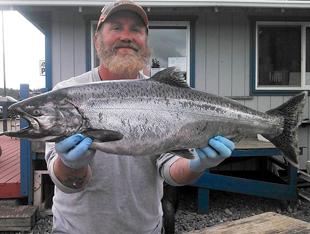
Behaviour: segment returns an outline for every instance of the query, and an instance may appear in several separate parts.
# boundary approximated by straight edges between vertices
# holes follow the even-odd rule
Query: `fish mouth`
[[[24,135],[28,135],[31,130],[32,130],[31,127],[28,126],[19,130],[13,131],[8,131],[0,133],[0,137],[2,135],[5,135],[11,137],[23,137]]]
[[[18,116],[18,115],[28,123],[28,126],[14,131],[8,131],[1,133],[0,134],[0,135],[4,135],[12,137],[18,137],[33,138],[37,138],[42,137],[42,133],[40,131],[40,125],[38,121],[38,120],[27,114],[17,110],[10,110],[13,117],[14,116]],[[16,118],[13,118],[12,121],[16,120]]]

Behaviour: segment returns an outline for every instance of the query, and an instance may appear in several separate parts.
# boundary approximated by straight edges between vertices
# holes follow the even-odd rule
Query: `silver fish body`
[[[139,81],[128,82],[110,83],[104,83],[98,84],[98,94],[92,88],[93,92],[86,92],[92,95],[88,96],[78,104],[80,113],[89,120],[89,128],[94,129],[106,129],[119,132],[123,134],[123,138],[119,141],[107,142],[95,142],[92,147],[103,151],[114,154],[135,155],[133,156],[156,154],[176,150],[192,148],[201,148],[206,146],[209,139],[216,135],[221,135],[226,136],[230,135],[254,133],[266,133],[278,135],[282,132],[283,118],[279,116],[273,116],[250,109],[232,100],[189,89],[174,87],[154,81],[141,82]],[[110,90],[113,92],[103,92],[100,90]],[[79,100],[73,100],[74,104]],[[117,94],[114,90],[118,90]]]
[[[146,80],[137,80],[110,82],[100,82],[65,88],[53,91],[22,101],[11,106],[10,110],[18,114],[29,122],[30,126],[27,130],[23,130],[19,132],[3,133],[9,135],[43,141],[56,141],[77,133],[81,133],[94,139],[91,148],[112,154],[138,156],[160,154],[168,152],[178,152],[181,156],[188,157],[186,153],[187,149],[207,147],[209,138],[218,135],[229,137],[259,133],[263,135],[274,143],[277,138],[283,133],[288,122],[293,122],[293,127],[286,131],[296,131],[301,115],[307,92],[303,92],[281,106],[281,110],[275,109],[265,113],[254,110],[230,99],[199,91],[188,87],[182,77],[181,73],[173,68],[169,68]],[[293,109],[294,116],[288,121],[282,108]],[[290,153],[297,150],[296,142],[297,132],[287,142],[294,142]],[[288,159],[293,165],[298,166],[298,162],[294,155]],[[280,142],[280,151],[283,147]],[[283,152],[286,157],[288,152]]]

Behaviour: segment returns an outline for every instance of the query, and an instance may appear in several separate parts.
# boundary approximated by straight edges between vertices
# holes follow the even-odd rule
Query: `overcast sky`
[[[20,84],[29,84],[30,89],[45,88],[45,76],[40,76],[39,61],[45,59],[45,38],[43,33],[42,33],[26,19],[16,11],[4,11],[4,32],[5,54],[5,67],[6,87],[9,88],[19,89]],[[2,37],[3,39],[2,30],[2,12],[0,12],[0,88],[4,88],[4,83],[3,79],[4,75],[3,68],[3,48]]]

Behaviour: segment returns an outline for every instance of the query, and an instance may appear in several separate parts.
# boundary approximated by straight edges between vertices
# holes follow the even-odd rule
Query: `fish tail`
[[[289,99],[288,101],[276,108],[268,111],[265,113],[272,115],[282,116],[284,119],[283,132],[277,136],[273,136],[266,134],[262,135],[266,138],[276,146],[282,153],[286,160],[294,166],[298,168],[299,166],[299,162],[298,157],[299,153],[298,144],[298,127],[301,122],[302,118],[303,109],[308,95],[308,91],[304,91]]]

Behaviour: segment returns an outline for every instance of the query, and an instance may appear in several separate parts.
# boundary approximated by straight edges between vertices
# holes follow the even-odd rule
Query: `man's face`
[[[139,15],[130,11],[121,11],[115,13],[109,17],[95,37],[95,43],[99,59],[103,66],[107,68],[113,74],[122,76],[125,78],[129,78],[143,68],[149,60],[151,54],[151,50],[148,45],[147,40],[146,27]]]

